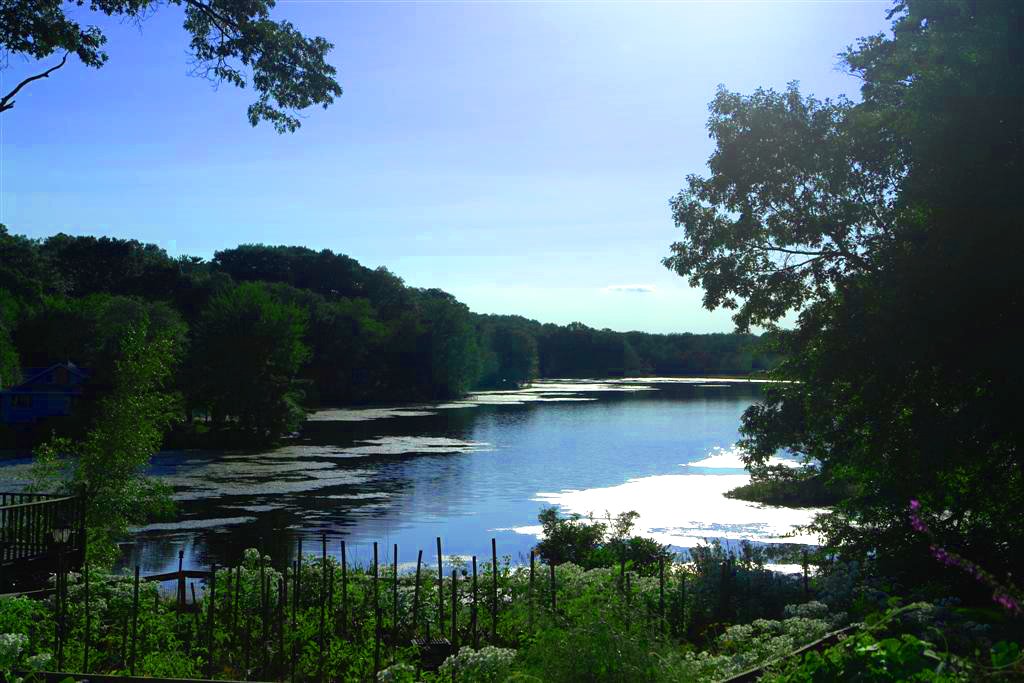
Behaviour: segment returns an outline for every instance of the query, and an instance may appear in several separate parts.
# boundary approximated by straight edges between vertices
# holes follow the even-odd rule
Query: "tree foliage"
[[[144,474],[151,457],[159,449],[165,429],[178,413],[168,388],[173,365],[175,339],[169,335],[149,336],[146,323],[127,330],[120,340],[120,353],[115,365],[112,391],[100,401],[96,416],[83,439],[56,438],[37,449],[35,468],[37,485],[47,488],[55,487],[85,498],[89,558],[103,565],[111,565],[120,553],[115,542],[125,535],[130,525],[145,523],[151,515],[170,510],[169,489]]]
[[[17,301],[5,290],[0,289],[0,389],[16,383],[20,375],[20,363],[17,351],[12,341],[10,332],[15,321]]]
[[[474,314],[453,296],[440,290],[411,288],[386,268],[368,269],[348,256],[328,250],[249,244],[216,252],[212,260],[186,256],[172,258],[158,246],[127,239],[59,234],[35,241],[2,230],[0,238],[0,289],[10,292],[5,325],[14,347],[6,357],[34,367],[70,360],[91,373],[79,419],[45,426],[66,435],[80,435],[91,419],[95,398],[109,390],[120,334],[145,319],[151,332],[159,329],[176,338],[174,391],[183,396],[183,421],[170,442],[179,445],[201,445],[224,438],[249,445],[272,442],[299,423],[302,407],[390,401],[448,399],[476,389],[513,389],[541,377],[616,377],[651,374],[747,374],[771,367],[779,359],[752,334],[665,335],[593,329],[579,322],[566,326],[540,323],[520,316]],[[306,349],[298,363],[272,361],[274,326],[262,317],[268,310],[286,310],[305,320],[300,333],[284,332],[284,349],[297,340]],[[267,403],[257,408],[252,386],[242,377],[268,388]],[[244,299],[253,305],[248,315],[230,308]],[[259,335],[261,346],[250,346],[242,331]]]
[[[568,562],[585,568],[612,567],[624,563],[632,570],[643,576],[656,575],[662,561],[671,563],[672,554],[667,547],[649,538],[632,534],[634,524],[639,515],[634,511],[623,512],[613,517],[609,515],[602,521],[575,514],[563,518],[554,506],[543,509],[537,516],[542,528],[543,539],[536,546],[537,553],[544,562],[557,565]]]
[[[298,426],[303,413],[298,406],[295,379],[309,352],[303,341],[308,318],[300,307],[275,300],[262,284],[245,283],[212,299],[202,315],[195,333],[195,360],[191,405],[209,413],[216,424],[232,423],[261,442],[274,440]]]
[[[242,88],[251,86],[258,96],[248,109],[248,118],[253,127],[262,121],[270,123],[279,132],[293,132],[302,124],[298,113],[312,106],[328,106],[343,92],[335,79],[336,69],[325,61],[333,45],[321,37],[306,37],[289,22],[272,20],[269,15],[275,0],[172,0],[168,3],[184,9],[183,28],[189,33],[193,73],[217,83],[227,83]],[[34,81],[45,78],[66,64],[68,56],[75,55],[84,66],[101,68],[109,58],[104,48],[106,37],[101,29],[94,25],[83,26],[67,4],[59,0],[4,0],[0,5],[0,47],[7,53],[42,60],[56,54],[62,54],[61,62],[18,83],[8,93],[0,93],[0,112],[11,109],[20,90]],[[92,0],[87,7],[94,13],[141,22],[162,4],[156,0]]]
[[[744,416],[745,448],[752,471],[767,476],[766,459],[782,447],[804,455],[849,497],[819,523],[833,549],[854,558],[875,557],[877,567],[898,576],[935,568],[924,543],[908,526],[905,507],[911,498],[945,513],[939,524],[946,543],[1002,572],[1020,573],[1024,527],[1018,512],[1024,502],[1024,466],[1017,394],[1022,377],[1019,364],[1000,362],[1015,355],[1009,327],[1021,316],[1024,277],[1018,263],[1022,240],[1015,198],[1024,179],[1024,90],[1022,10],[1017,2],[911,2],[897,2],[891,13],[894,34],[864,38],[842,56],[847,69],[862,80],[861,101],[818,101],[790,86],[783,94],[762,89],[747,97],[720,90],[712,104],[709,128],[716,145],[709,178],[689,177],[687,188],[672,200],[673,213],[684,234],[664,263],[706,290],[705,306],[735,308],[737,326],[772,325],[789,311],[800,311],[795,330],[774,335],[784,361],[776,376],[794,382],[776,386]]]

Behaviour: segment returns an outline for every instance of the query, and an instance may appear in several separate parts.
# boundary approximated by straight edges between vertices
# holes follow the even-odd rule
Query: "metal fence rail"
[[[83,547],[84,535],[84,516],[80,498],[73,496],[58,496],[46,494],[16,493],[0,493],[0,563],[9,563],[37,558],[53,553],[60,543],[64,549],[71,550]]]

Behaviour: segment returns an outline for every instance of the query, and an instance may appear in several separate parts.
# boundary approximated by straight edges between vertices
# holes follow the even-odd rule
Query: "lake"
[[[311,416],[298,439],[283,447],[259,453],[189,451],[160,453],[153,459],[152,472],[173,486],[179,519],[143,527],[125,547],[125,565],[140,563],[145,574],[176,569],[178,550],[184,551],[187,568],[235,562],[246,547],[259,547],[279,561],[294,555],[300,540],[307,552],[319,552],[321,534],[328,533],[331,554],[340,555],[340,538],[346,539],[351,561],[367,564],[374,540],[382,545],[382,557],[390,558],[392,544],[398,544],[400,563],[413,563],[420,548],[427,563],[436,562],[435,536],[442,536],[444,555],[490,557],[490,538],[496,538],[499,555],[522,561],[536,541],[538,510],[555,503],[568,512],[601,515],[638,510],[637,531],[678,548],[691,547],[704,539],[815,542],[807,536],[780,538],[810,518],[813,511],[770,508],[724,498],[721,493],[749,481],[734,449],[742,412],[761,394],[762,384],[738,380],[657,378],[637,380],[540,382],[524,390],[473,394],[465,400],[445,403],[323,410]],[[11,481],[24,464],[0,470]]]

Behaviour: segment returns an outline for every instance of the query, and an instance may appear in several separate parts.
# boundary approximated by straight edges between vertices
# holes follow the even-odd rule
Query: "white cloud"
[[[611,285],[607,286],[602,289],[603,292],[615,292],[638,293],[652,293],[657,290],[656,286],[647,284],[624,284],[622,285]]]

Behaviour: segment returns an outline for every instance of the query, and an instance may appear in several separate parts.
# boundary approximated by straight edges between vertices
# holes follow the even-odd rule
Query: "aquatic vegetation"
[[[341,449],[337,452],[339,457],[415,454],[467,453],[491,450],[490,444],[445,437],[413,436],[384,436],[359,442],[356,446]]]

